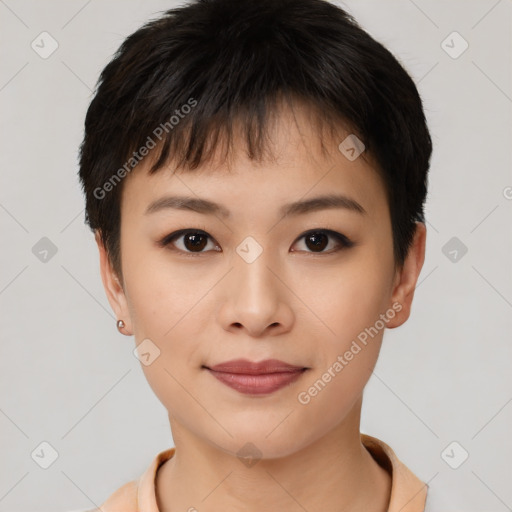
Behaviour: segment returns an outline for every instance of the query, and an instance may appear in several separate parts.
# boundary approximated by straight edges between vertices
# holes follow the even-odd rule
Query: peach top
[[[399,460],[390,446],[374,437],[361,433],[361,441],[379,465],[390,473],[392,482],[390,500],[388,512],[424,512],[427,494],[428,486],[420,480]],[[139,479],[126,483],[110,496],[101,506],[101,512],[159,512],[156,499],[155,486],[155,481],[158,469],[163,463],[174,455],[175,447],[160,452],[154,459]]]

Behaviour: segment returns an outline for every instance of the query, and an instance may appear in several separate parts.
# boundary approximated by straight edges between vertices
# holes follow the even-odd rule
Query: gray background
[[[0,262],[0,451],[0,511],[59,511],[94,508],[127,481],[138,478],[158,452],[173,445],[165,409],[153,394],[133,353],[134,339],[119,335],[100,280],[97,249],[92,234],[84,224],[84,204],[77,178],[77,149],[81,140],[84,117],[96,79],[124,38],[157,12],[178,5],[171,1],[82,0],[70,1],[0,0],[0,114],[2,118],[0,192],[1,257]],[[512,511],[511,460],[512,387],[511,366],[512,297],[511,50],[511,0],[449,1],[415,0],[355,0],[339,3],[399,58],[419,85],[434,143],[427,210],[428,234],[426,259],[416,292],[411,319],[400,328],[386,331],[380,360],[366,389],[361,431],[383,439],[422,480],[429,483],[431,496],[439,511]],[[30,45],[46,30],[59,44],[57,51],[44,60]],[[45,470],[31,457],[45,441],[57,451],[59,457]],[[448,36],[456,30],[470,45],[457,59],[447,53],[460,51],[462,41]],[[48,238],[58,250],[42,259],[43,236]],[[470,455],[456,470],[463,458],[464,450]]]

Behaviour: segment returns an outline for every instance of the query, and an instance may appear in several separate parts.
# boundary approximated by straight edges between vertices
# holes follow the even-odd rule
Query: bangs
[[[204,166],[224,166],[229,171],[231,158],[240,152],[244,152],[248,159],[262,163],[275,161],[276,157],[272,149],[275,144],[272,137],[272,133],[286,114],[290,114],[301,137],[303,130],[300,122],[296,115],[297,108],[302,110],[300,118],[306,119],[316,136],[315,141],[303,140],[308,145],[317,142],[321,154],[325,156],[335,149],[347,133],[354,133],[355,129],[351,128],[345,120],[334,114],[334,110],[324,106],[316,105],[302,98],[277,94],[256,104],[239,106],[235,114],[233,106],[226,105],[213,116],[201,109],[201,105],[197,104],[191,112],[175,125],[170,121],[161,124],[153,130],[151,138],[159,140],[151,158],[152,164],[149,170],[150,175],[169,165],[185,170],[192,170]],[[130,148],[131,153],[144,144],[144,140],[136,139]],[[202,106],[207,109],[212,105],[207,103]]]

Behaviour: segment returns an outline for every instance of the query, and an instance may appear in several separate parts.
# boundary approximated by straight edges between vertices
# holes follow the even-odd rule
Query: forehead
[[[358,158],[353,159],[354,151],[345,151],[356,142],[355,151],[362,150],[348,129],[340,125],[333,133],[318,129],[318,125],[311,122],[311,109],[298,103],[291,111],[288,107],[281,110],[267,123],[265,153],[261,160],[249,159],[243,129],[235,130],[230,153],[225,154],[226,142],[221,140],[211,158],[196,169],[190,170],[176,168],[171,160],[154,174],[149,174],[149,170],[156,156],[149,154],[125,179],[121,203],[122,217],[129,214],[143,215],[151,204],[169,194],[208,199],[229,207],[255,211],[262,208],[276,208],[299,199],[334,193],[342,194],[363,205],[370,215],[381,215],[387,207],[384,184],[370,155],[363,152]]]

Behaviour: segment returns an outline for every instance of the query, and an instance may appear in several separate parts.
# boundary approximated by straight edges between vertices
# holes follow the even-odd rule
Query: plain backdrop
[[[83,135],[84,118],[97,77],[125,37],[147,20],[179,3],[160,0],[0,0],[0,109],[1,129],[0,216],[1,238],[0,277],[0,454],[0,512],[52,512],[94,508],[123,484],[140,476],[158,452],[173,445],[165,409],[153,394],[134,355],[134,338],[120,335],[100,280],[98,254],[93,236],[84,223],[84,202],[77,176],[77,150]],[[361,430],[387,442],[407,466],[429,486],[439,510],[474,512],[512,510],[512,382],[511,369],[512,357],[512,181],[511,0],[354,0],[341,3],[370,34],[390,49],[415,79],[422,97],[434,144],[426,212],[428,233],[426,259],[415,294],[412,315],[405,325],[385,333],[380,359],[365,392]],[[59,47],[45,59],[32,47],[45,36],[47,52],[55,40]],[[45,470],[37,456],[42,449],[52,464]]]

